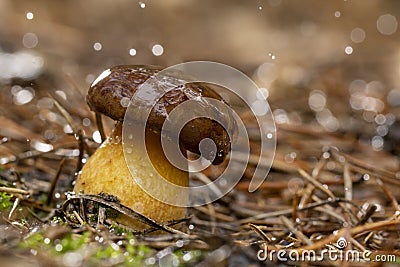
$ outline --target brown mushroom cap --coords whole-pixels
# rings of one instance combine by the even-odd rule
[[[93,111],[99,112],[118,121],[123,121],[127,107],[121,103],[131,99],[139,86],[162,69],[161,67],[142,65],[120,65],[109,69],[99,76],[89,89],[87,97],[87,103]],[[216,143],[217,151],[213,164],[217,164],[221,163],[230,150],[231,144],[228,132],[217,122],[211,119],[200,117],[190,121],[185,125],[180,133],[179,138],[181,147],[192,152],[199,154],[199,142],[206,138],[212,139]],[[181,85],[176,87],[162,96],[153,108],[149,116],[146,126],[149,129],[156,132],[161,132],[163,124],[169,113],[177,106],[187,100],[197,100],[201,97],[212,98],[224,102],[220,95],[210,88],[206,86],[195,83]],[[226,114],[227,118],[222,118],[227,120],[228,130],[232,134],[236,129],[236,125],[230,114]],[[203,155],[207,158],[211,158],[213,155]],[[173,77],[166,77],[166,79],[177,79]]]

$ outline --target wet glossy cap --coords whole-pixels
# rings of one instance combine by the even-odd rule
[[[130,100],[143,83],[162,69],[161,67],[144,65],[119,65],[105,71],[93,82],[88,92],[87,103],[93,111],[99,112],[117,121],[122,121],[128,106]],[[212,139],[217,147],[217,154],[212,164],[217,164],[221,163],[229,152],[231,147],[230,138],[228,132],[216,121],[203,117],[194,119],[185,125],[179,135],[180,146],[185,149],[198,154],[200,153],[199,146],[200,141],[206,138]],[[190,99],[198,100],[202,97],[212,98],[223,102],[222,97],[209,87],[195,83],[191,83],[178,86],[164,94],[159,100],[153,108],[147,121],[146,127],[151,130],[157,132],[161,132],[163,124],[169,113],[178,105]],[[229,127],[228,131],[232,135],[236,129],[236,125],[231,114],[226,114]],[[177,78],[169,77],[162,77],[167,80]]]

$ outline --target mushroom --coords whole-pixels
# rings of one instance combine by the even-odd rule
[[[133,178],[125,160],[122,142],[122,125],[127,106],[124,102],[129,101],[144,82],[163,69],[159,67],[140,65],[120,65],[104,71],[93,83],[88,91],[87,102],[91,110],[106,115],[116,121],[115,128],[111,134],[87,161],[80,173],[74,188],[74,192],[88,194],[106,194],[114,196],[124,205],[141,214],[158,222],[165,222],[183,218],[186,214],[185,204],[190,196],[180,195],[183,204],[179,207],[164,203],[154,198],[143,191]],[[147,151],[140,151],[134,147],[132,152],[138,159],[142,156],[149,155],[151,162],[155,168],[166,180],[177,185],[187,187],[189,183],[189,175],[187,171],[180,170],[171,164],[164,155],[161,143],[161,130],[164,122],[170,112],[178,105],[188,100],[197,100],[204,97],[216,99],[223,102],[221,96],[209,87],[195,83],[189,83],[178,86],[167,92],[160,98],[151,111],[146,124],[145,139]],[[232,119],[229,125],[229,129],[225,130],[218,122],[204,117],[190,120],[182,129],[179,136],[179,146],[182,151],[189,151],[200,154],[199,147],[200,141],[206,138],[213,139],[218,152],[214,155],[201,155],[211,160],[214,165],[221,163],[229,152],[231,146],[229,134],[235,130],[236,125]],[[122,216],[118,221],[137,229],[144,229],[145,225]],[[134,163],[135,172],[145,176],[147,171],[138,160]],[[164,194],[174,194],[163,188],[158,189]],[[177,79],[172,76],[165,79]],[[153,186],[158,187],[157,182]]]

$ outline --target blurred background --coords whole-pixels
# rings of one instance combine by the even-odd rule
[[[354,135],[361,141],[372,145],[375,150],[396,150],[396,140],[400,139],[400,127],[396,126],[400,101],[400,54],[398,20],[400,16],[400,1],[366,1],[301,1],[273,0],[241,1],[180,1],[176,0],[160,1],[141,1],[127,0],[105,1],[93,0],[41,1],[1,0],[0,5],[0,117],[9,127],[1,127],[0,134],[32,138],[36,133],[44,144],[55,142],[59,136],[53,122],[58,122],[62,133],[70,130],[56,113],[48,96],[49,92],[68,107],[69,112],[81,120],[81,127],[88,132],[93,125],[93,116],[86,107],[84,96],[91,82],[105,69],[117,64],[153,64],[167,66],[191,60],[210,60],[230,65],[244,72],[262,88],[273,110],[277,124],[285,123],[314,125],[330,132],[345,132]]]

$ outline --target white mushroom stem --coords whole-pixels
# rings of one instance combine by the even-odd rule
[[[117,197],[120,201],[120,203],[160,223],[183,218],[186,213],[186,208],[173,206],[162,202],[152,197],[142,190],[132,177],[125,160],[123,151],[122,140],[122,123],[117,123],[116,127],[111,135],[89,159],[82,169],[74,188],[74,193],[95,194],[105,193]],[[142,177],[150,177],[149,169],[144,166],[142,159],[149,154],[153,165],[158,172],[167,180],[172,183],[182,186],[187,187],[189,182],[189,176],[187,172],[178,169],[171,165],[165,157],[162,148],[159,135],[149,131],[146,134],[146,143],[147,151],[140,151],[133,146],[131,154],[135,156],[130,161],[135,174],[136,173]],[[137,229],[142,229],[146,227],[143,224],[130,220],[125,217],[122,217],[117,220]],[[169,192],[163,188],[155,181],[151,183],[156,189],[166,195],[175,194],[174,192]],[[180,195],[183,204],[188,202],[188,195]]]

